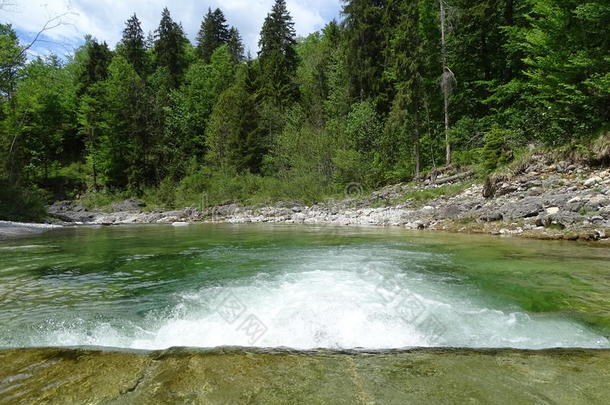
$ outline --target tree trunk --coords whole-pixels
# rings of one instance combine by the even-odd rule
[[[446,164],[451,165],[451,146],[449,140],[449,127],[450,123],[449,116],[449,83],[447,83],[448,77],[447,55],[446,44],[446,31],[445,27],[446,19],[446,12],[444,0],[439,0],[440,6],[441,42],[442,65],[443,65],[442,87],[444,103],[444,116],[445,132],[446,154]]]
[[[415,138],[414,142],[415,154],[415,177],[418,178],[420,177],[421,166],[420,149],[420,128],[419,111],[416,109],[414,116],[414,126]]]
[[[97,192],[98,190],[97,178],[96,157],[94,141],[94,127],[90,128],[90,142],[92,157],[92,171],[93,183],[94,191]]]

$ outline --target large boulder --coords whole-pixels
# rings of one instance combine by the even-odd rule
[[[48,213],[50,217],[66,222],[75,223],[73,222],[82,223],[91,222],[95,218],[95,214],[87,211],[83,206],[71,201],[58,201],[48,207]]]
[[[504,205],[501,210],[505,219],[516,219],[536,217],[539,213],[543,211],[543,206],[541,198],[533,197],[529,197],[515,202],[511,202]]]
[[[558,226],[562,228],[565,228],[583,223],[587,218],[582,215],[568,211],[560,211],[555,213],[550,214],[546,213],[542,214],[536,218],[536,224],[540,226],[546,226],[544,227],[554,226]]]

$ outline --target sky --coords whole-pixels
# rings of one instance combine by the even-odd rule
[[[11,4],[0,11],[0,22],[7,22],[13,25],[23,43],[29,43],[34,36],[50,19],[60,16],[59,25],[45,32],[31,52],[30,56],[44,55],[51,52],[61,55],[71,54],[74,48],[82,44],[85,35],[90,34],[100,41],[105,41],[112,47],[120,40],[125,21],[135,12],[140,20],[145,34],[156,29],[160,20],[162,9],[167,5],[174,20],[182,23],[189,40],[194,41],[204,15],[210,6],[213,10],[218,7],[224,11],[228,24],[238,28],[244,41],[246,49],[256,54],[258,47],[258,38],[263,21],[273,5],[274,0],[175,0],[171,1],[165,0],[4,0]],[[341,0],[287,0],[287,7],[293,18],[297,35],[303,36],[320,29],[330,20],[340,18]]]

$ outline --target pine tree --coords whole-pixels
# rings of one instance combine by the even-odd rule
[[[256,138],[257,128],[256,106],[252,94],[250,71],[250,67],[244,63],[238,70],[236,83],[221,94],[213,110],[206,133],[206,145],[208,150],[206,159],[211,166],[226,170],[233,170],[239,172],[246,170],[257,172],[260,166],[261,151],[259,150],[260,144]]]
[[[287,10],[285,0],[276,0],[271,12],[266,18],[262,28],[259,44],[260,49],[259,53],[260,71],[259,85],[261,95],[264,99],[272,101],[277,106],[286,106],[297,98],[297,89],[294,80],[298,60],[295,48],[296,43],[294,25],[292,18]]]
[[[398,91],[394,101],[393,110],[404,111],[405,115],[394,112],[393,116],[403,120],[398,126],[406,129],[398,133],[402,135],[413,133],[409,140],[412,140],[415,164],[415,177],[419,176],[421,168],[421,149],[420,145],[424,106],[426,95],[425,83],[426,69],[425,51],[422,35],[420,31],[420,0],[413,0],[402,4],[400,8],[401,21],[394,31],[393,38],[391,42],[393,59],[393,73]],[[403,140],[396,140],[397,145]]]
[[[383,111],[388,98],[384,93],[387,89],[387,85],[383,82],[385,59],[385,51],[387,47],[387,34],[391,29],[386,22],[386,18],[392,16],[389,6],[390,0],[348,0],[342,11],[345,17],[343,24],[345,30],[348,68],[350,72],[351,92],[353,98],[362,101],[369,99],[380,101],[384,104],[379,106]]]
[[[86,93],[93,85],[106,79],[108,75],[108,66],[111,64],[112,54],[106,42],[100,43],[94,39],[88,38],[85,47],[86,51],[86,62],[81,72],[79,82],[80,84],[79,95]]]
[[[99,187],[99,163],[100,141],[106,128],[104,117],[105,108],[104,101],[105,97],[103,82],[108,78],[108,69],[112,59],[112,53],[105,42],[101,44],[92,38],[87,38],[87,42],[84,47],[86,51],[84,65],[80,74],[78,94],[79,98],[78,117],[79,131],[83,139],[92,177],[92,188],[97,191]]]
[[[163,11],[159,27],[156,31],[156,39],[154,51],[157,67],[164,67],[168,69],[171,79],[173,87],[177,87],[181,82],[183,74],[187,66],[186,47],[188,40],[184,34],[182,26],[172,20],[169,10],[166,7]]]
[[[233,63],[241,63],[244,59],[244,46],[239,32],[236,27],[231,27],[229,32],[228,49],[232,57]]]
[[[106,186],[115,189],[122,189],[129,188],[134,191],[146,183],[146,156],[149,144],[146,129],[147,123],[145,85],[131,64],[123,56],[116,56],[108,68],[109,72],[108,78],[104,84],[104,94],[106,98],[106,104],[105,119],[108,130],[102,140],[100,151],[100,168],[105,177]]]
[[[206,64],[210,63],[211,57],[214,51],[221,46],[228,43],[231,38],[229,29],[223,12],[219,8],[213,11],[209,9],[201,25],[201,27],[197,37],[197,54]]]
[[[121,43],[123,47],[123,54],[126,60],[131,63],[135,70],[141,77],[145,75],[147,67],[146,41],[144,35],[140,22],[135,14],[126,22],[126,26],[123,32],[123,37]]]
[[[209,64],[204,64],[202,60],[192,64],[187,71],[184,83],[180,90],[172,93],[172,104],[168,111],[166,126],[166,144],[171,147],[170,168],[174,176],[184,174],[186,170],[186,164],[193,158],[200,159],[205,151],[204,135],[209,136],[206,129],[210,115],[221,93],[231,86],[235,75],[234,67],[226,45],[215,50]]]
[[[610,6],[606,0],[584,2],[575,0],[538,0],[534,5],[530,27],[526,29],[525,37],[526,41],[526,82],[535,97],[532,103],[539,112],[539,116],[546,116],[551,119],[547,142],[560,144],[580,135],[588,135],[610,121],[610,37],[607,32],[610,21]]]

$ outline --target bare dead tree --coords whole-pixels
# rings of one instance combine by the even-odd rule
[[[446,154],[446,161],[447,165],[451,165],[451,146],[449,138],[450,121],[449,108],[450,98],[452,90],[457,81],[455,75],[448,66],[447,47],[447,9],[446,0],[439,0],[440,8],[441,47],[442,65],[441,89],[442,89],[444,104],[444,120],[445,132]]]
[[[33,39],[29,43],[22,47],[22,51],[20,52],[19,57],[24,55],[37,43],[42,41],[41,38],[45,33],[61,26],[69,25],[70,24],[63,19],[70,15],[74,15],[74,12],[66,12],[51,18],[47,20],[43,27],[35,34]]]

